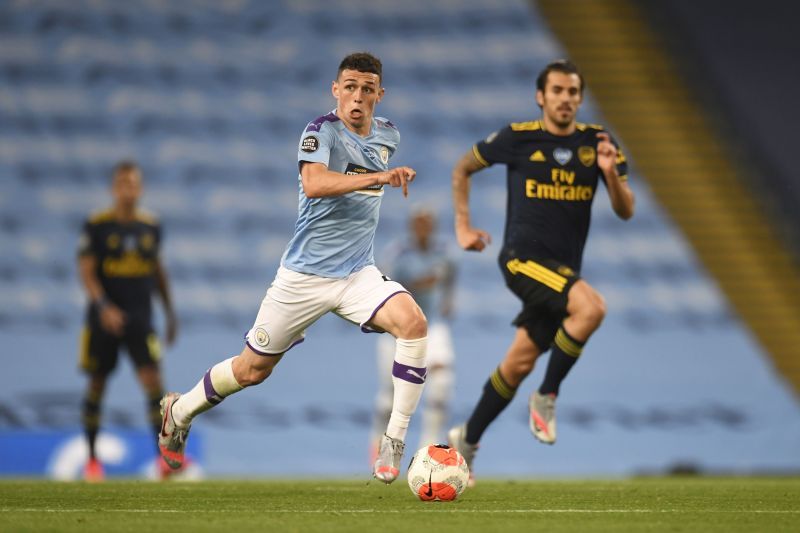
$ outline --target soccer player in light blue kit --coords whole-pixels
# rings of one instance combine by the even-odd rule
[[[445,430],[449,413],[454,381],[454,349],[449,323],[452,314],[456,266],[450,247],[435,237],[436,217],[432,209],[417,205],[412,211],[409,221],[409,234],[391,243],[379,260],[382,271],[411,291],[416,301],[428,319],[427,375],[422,410],[422,423],[418,447],[446,442]],[[380,335],[376,347],[379,390],[376,395],[371,438],[371,453],[376,455],[385,426],[391,415],[393,396],[393,387],[391,375],[395,349],[393,339],[386,335]]]
[[[303,341],[306,329],[329,311],[360,326],[363,331],[388,332],[397,339],[392,374],[394,389],[392,412],[373,469],[373,476],[388,484],[397,479],[409,422],[418,404],[426,376],[427,319],[404,286],[387,278],[374,266],[373,243],[384,184],[402,188],[405,197],[416,173],[409,167],[389,168],[388,163],[399,143],[399,134],[392,122],[374,116],[375,105],[383,98],[381,61],[368,53],[356,53],[343,58],[332,86],[332,93],[337,102],[336,110],[309,123],[300,139],[298,152],[299,178],[299,213],[293,236],[283,256],[276,278],[268,289],[241,353],[210,368],[192,390],[185,394],[169,393],[162,400],[162,429],[159,435],[159,447],[166,462],[175,469],[183,464],[185,445],[192,419],[243,388],[263,382],[288,350]]]

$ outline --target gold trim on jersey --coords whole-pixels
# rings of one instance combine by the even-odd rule
[[[536,120],[536,121],[516,122],[510,124],[512,131],[534,131],[543,130],[544,128],[540,120]]]
[[[112,208],[108,208],[92,213],[89,217],[89,224],[95,224],[116,221],[116,211]],[[135,221],[151,225],[158,225],[158,218],[154,213],[146,209],[139,208],[135,211],[134,216]]]
[[[490,165],[483,157],[478,150],[477,145],[473,145],[472,150],[473,153],[476,158],[480,164],[481,164],[485,167],[489,167]]]
[[[579,131],[584,131],[589,128],[599,130],[605,130],[604,126],[597,124],[590,124],[577,122],[576,125],[576,129]]]
[[[523,263],[518,259],[513,259],[508,261],[506,266],[511,273],[515,275],[520,273],[538,282],[543,284],[559,293],[563,291],[568,279],[533,261],[529,260]]]

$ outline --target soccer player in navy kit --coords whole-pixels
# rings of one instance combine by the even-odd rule
[[[89,301],[86,324],[82,333],[80,365],[90,378],[82,407],[82,418],[89,450],[89,458],[84,470],[84,477],[89,481],[101,481],[104,476],[103,466],[97,457],[96,442],[100,426],[101,405],[108,377],[116,367],[119,349],[126,349],[136,369],[137,376],[148,397],[148,415],[155,434],[160,430],[161,420],[159,405],[163,390],[159,367],[160,347],[152,322],[152,293],[157,290],[164,305],[167,343],[171,344],[177,335],[177,321],[172,304],[167,273],[160,258],[161,227],[155,216],[139,208],[138,204],[142,191],[142,176],[138,165],[131,161],[122,161],[114,168],[112,188],[113,207],[95,213],[85,222],[79,243],[78,264],[81,279]],[[162,476],[168,473],[168,469],[161,469]]]
[[[401,188],[405,196],[416,172],[408,167],[389,168],[388,162],[399,144],[399,132],[390,121],[374,116],[375,107],[383,97],[381,61],[367,53],[356,53],[343,58],[331,90],[337,104],[335,110],[310,122],[301,136],[298,149],[299,181],[299,213],[293,236],[283,256],[275,279],[269,288],[241,353],[212,367],[192,390],[185,394],[169,393],[162,399],[163,421],[158,443],[166,462],[176,469],[183,463],[185,443],[193,417],[221,402],[227,396],[266,379],[285,353],[304,339],[306,329],[327,312],[334,313],[368,331],[388,332],[397,339],[392,374],[394,385],[393,409],[372,471],[376,478],[388,484],[397,479],[409,421],[417,406],[425,382],[427,327],[426,317],[403,286],[386,278],[374,265],[373,244],[384,185]]]
[[[467,422],[450,430],[448,440],[465,456],[471,468],[480,438],[489,425],[511,401],[524,378],[531,372],[538,356],[549,349],[551,353],[543,383],[529,398],[530,430],[539,441],[550,444],[556,441],[555,402],[561,383],[580,355],[587,341],[600,325],[606,313],[603,297],[580,276],[583,250],[589,229],[592,203],[599,179],[604,182],[614,212],[622,219],[628,220],[634,213],[634,195],[627,183],[627,166],[625,157],[602,126],[577,123],[576,114],[582,102],[584,79],[574,64],[564,60],[551,63],[538,75],[536,99],[542,110],[542,118],[536,121],[513,123],[479,142],[457,162],[452,173],[456,236],[459,244],[465,250],[482,251],[491,240],[487,232],[471,226],[469,206],[470,176],[495,163],[506,165],[508,195],[504,242],[499,255],[499,263],[508,287],[523,303],[522,311],[513,322],[516,327],[515,337],[504,359],[486,382],[482,395]]]

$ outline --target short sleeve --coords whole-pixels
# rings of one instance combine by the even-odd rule
[[[97,252],[96,247],[95,226],[88,221],[84,222],[79,238],[77,252],[79,257],[95,255]]]
[[[336,141],[334,133],[329,123],[323,123],[321,127],[317,128],[307,127],[301,137],[298,148],[298,167],[304,162],[324,163],[326,166],[329,164],[331,151]]]
[[[511,127],[508,126],[491,134],[485,139],[476,143],[473,147],[473,152],[479,162],[486,166],[490,166],[496,163],[506,164],[513,161],[513,133]]]

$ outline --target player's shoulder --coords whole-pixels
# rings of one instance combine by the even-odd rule
[[[339,117],[332,110],[330,113],[320,116],[309,122],[305,128],[304,133],[313,132],[319,133],[325,126],[329,126],[334,125],[340,122]]]
[[[540,120],[533,120],[535,121],[513,122],[509,124],[508,129],[512,132],[529,132],[544,131],[544,128]]]
[[[157,215],[151,211],[143,208],[137,208],[135,215],[135,220],[140,223],[152,226],[159,226],[159,221]]]
[[[397,126],[388,119],[383,117],[375,117],[375,122],[377,133],[387,138],[395,141],[395,142],[399,140],[400,136]]]
[[[384,117],[379,117],[375,116],[375,122],[379,128],[393,130],[398,131],[397,126],[388,119]]]
[[[89,225],[94,226],[106,223],[113,222],[115,219],[115,214],[112,208],[105,208],[94,211],[90,213],[86,220]]]
[[[576,130],[580,132],[596,133],[599,132],[607,132],[605,126],[599,124],[576,122]]]

